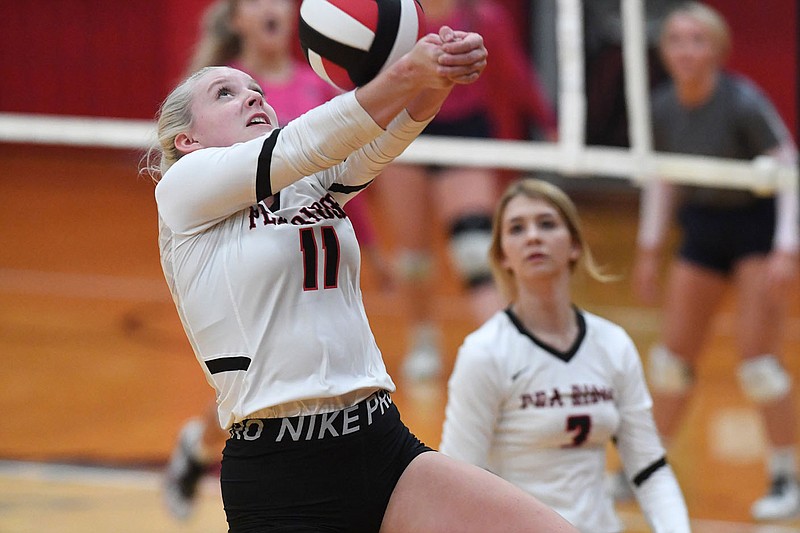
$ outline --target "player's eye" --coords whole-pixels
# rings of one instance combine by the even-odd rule
[[[519,223],[511,223],[507,228],[507,232],[512,235],[521,234],[524,230],[524,228],[523,224]]]
[[[233,94],[231,90],[227,87],[225,86],[221,86],[217,91],[217,98],[221,98],[225,96],[229,96]]]
[[[540,219],[538,224],[540,228],[545,229],[552,229],[558,226],[557,222],[554,218],[550,217],[545,217]]]

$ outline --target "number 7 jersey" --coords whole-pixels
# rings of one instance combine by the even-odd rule
[[[620,443],[620,453],[628,472],[640,472],[664,459],[664,451],[653,425],[650,410],[652,402],[647,388],[638,354],[631,339],[622,328],[596,315],[576,310],[579,335],[572,347],[564,353],[545,344],[528,332],[510,309],[498,313],[465,340],[459,351],[448,385],[449,392],[441,446],[442,452],[485,468],[514,483],[552,507],[583,531],[603,532],[620,531],[623,527],[615,515],[611,498],[604,489],[607,444],[615,437]]]

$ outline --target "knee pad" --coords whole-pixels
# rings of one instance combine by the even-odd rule
[[[742,362],[738,369],[737,376],[743,392],[753,401],[757,403],[767,403],[782,398],[791,390],[791,379],[776,356],[768,354],[748,359]]]
[[[651,348],[648,359],[648,376],[650,384],[655,391],[670,394],[679,394],[686,393],[693,383],[694,379],[692,368],[681,358],[662,345],[656,345]]]
[[[473,287],[492,281],[492,276],[488,258],[488,254],[492,237],[492,224],[491,217],[486,214],[474,214],[461,217],[451,225],[449,239],[449,251],[453,265],[469,287]]]
[[[424,281],[429,277],[432,270],[432,260],[430,255],[425,252],[410,250],[405,250],[398,255],[397,262],[397,267],[399,275],[406,281],[415,282]]]

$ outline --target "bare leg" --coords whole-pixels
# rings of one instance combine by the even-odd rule
[[[221,454],[227,434],[219,426],[217,415],[216,404],[211,401],[201,417],[188,420],[182,428],[165,471],[163,497],[169,511],[174,517],[183,520],[188,518],[192,513],[195,505],[197,488],[202,476],[206,474],[212,464],[220,464]]]
[[[666,297],[664,308],[663,336],[662,341],[667,349],[693,367],[700,353],[707,336],[714,314],[724,294],[727,284],[725,278],[714,272],[678,259],[672,266],[665,291]],[[690,397],[689,393],[668,393],[654,389],[652,391],[654,402],[654,418],[661,434],[668,440],[676,434]]]
[[[203,430],[201,440],[201,455],[199,459],[208,464],[219,463],[228,433],[224,430],[220,428],[216,402],[211,402],[207,407],[203,419]]]
[[[773,293],[766,288],[767,258],[753,258],[742,261],[736,271],[736,282],[739,289],[739,317],[737,329],[739,343],[742,357],[746,359],[767,354],[779,355],[782,346],[787,312],[787,303],[785,298],[778,302],[769,296]],[[776,447],[782,447],[794,445],[796,441],[796,415],[792,395],[788,394],[778,399],[761,405],[760,410],[765,422],[766,430],[771,444]]]
[[[455,460],[436,452],[427,452],[415,458],[401,477],[391,497],[381,528],[382,533],[406,532],[425,533],[429,532],[456,531],[460,533],[522,532],[577,532],[575,528],[554,511],[512,484],[476,466]]]
[[[497,177],[492,170],[477,168],[451,168],[443,171],[434,179],[436,204],[446,228],[461,217],[469,215],[483,215],[490,221],[498,198],[497,185]],[[470,305],[474,321],[480,325],[505,304],[491,282],[472,287],[469,291]],[[488,274],[488,258],[486,266]],[[454,265],[459,272],[458,265]]]
[[[773,367],[772,373],[762,376],[759,383],[773,383],[766,388],[766,397],[753,396],[765,425],[770,448],[767,461],[772,487],[764,497],[755,502],[751,510],[754,519],[767,520],[787,518],[800,513],[800,486],[797,482],[796,444],[797,434],[797,416],[792,390],[781,391],[781,369]],[[766,283],[767,277],[768,261],[767,257],[752,257],[739,262],[735,272],[735,279],[739,292],[739,307],[737,327],[737,337],[743,362],[759,365],[768,360],[764,356],[778,356],[782,346],[787,314],[787,299],[782,295],[770,290]]]
[[[398,281],[410,319],[410,329],[403,366],[405,376],[415,381],[437,376],[441,371],[442,365],[439,342],[439,334],[431,306],[431,298],[435,257],[432,251],[430,242],[431,222],[429,206],[429,177],[424,166],[394,164],[385,168],[377,183],[382,197],[382,209],[391,228],[396,245],[395,261]]]

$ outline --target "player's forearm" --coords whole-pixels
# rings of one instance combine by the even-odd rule
[[[639,227],[637,237],[637,246],[640,251],[658,252],[662,246],[672,213],[674,198],[674,186],[656,178],[652,180],[644,185],[641,192]]]
[[[443,52],[435,36],[426,36],[417,43],[411,51],[376,76],[373,80],[356,90],[356,97],[360,104],[380,127],[386,128],[397,115],[406,107],[409,102],[427,89],[448,87],[452,83],[438,72],[438,58]]]
[[[637,499],[644,514],[654,533],[687,533],[691,532],[688,511],[680,488],[671,468],[667,466],[654,474],[636,491]]]
[[[414,77],[409,75],[405,72],[407,70],[402,59],[370,82],[356,90],[356,97],[359,103],[378,125],[385,129],[389,124],[406,106],[408,102],[420,89],[414,82]]]
[[[452,90],[452,86],[440,89],[427,89],[422,91],[408,103],[406,108],[410,116],[415,120],[420,122],[427,121],[435,116]]]
[[[430,34],[419,40],[412,50],[382,72],[374,79],[356,91],[357,99],[378,125],[385,128],[402,109],[408,108],[410,115],[416,120],[425,120],[433,116],[439,109],[454,83],[467,84],[476,81],[485,67],[487,54],[482,37],[475,33],[455,31],[444,25],[438,35]]]
[[[372,180],[390,163],[404,151],[419,135],[428,123],[428,120],[418,121],[414,120],[407,110],[402,112],[394,119],[380,136],[349,156],[346,161],[339,179],[344,183],[350,185],[360,185]]]
[[[774,238],[774,249],[788,253],[797,254],[800,247],[800,212],[797,181],[792,181],[777,191],[777,201],[776,226]],[[770,153],[781,165],[790,166],[797,166],[797,151],[793,144],[788,142],[781,145]]]

